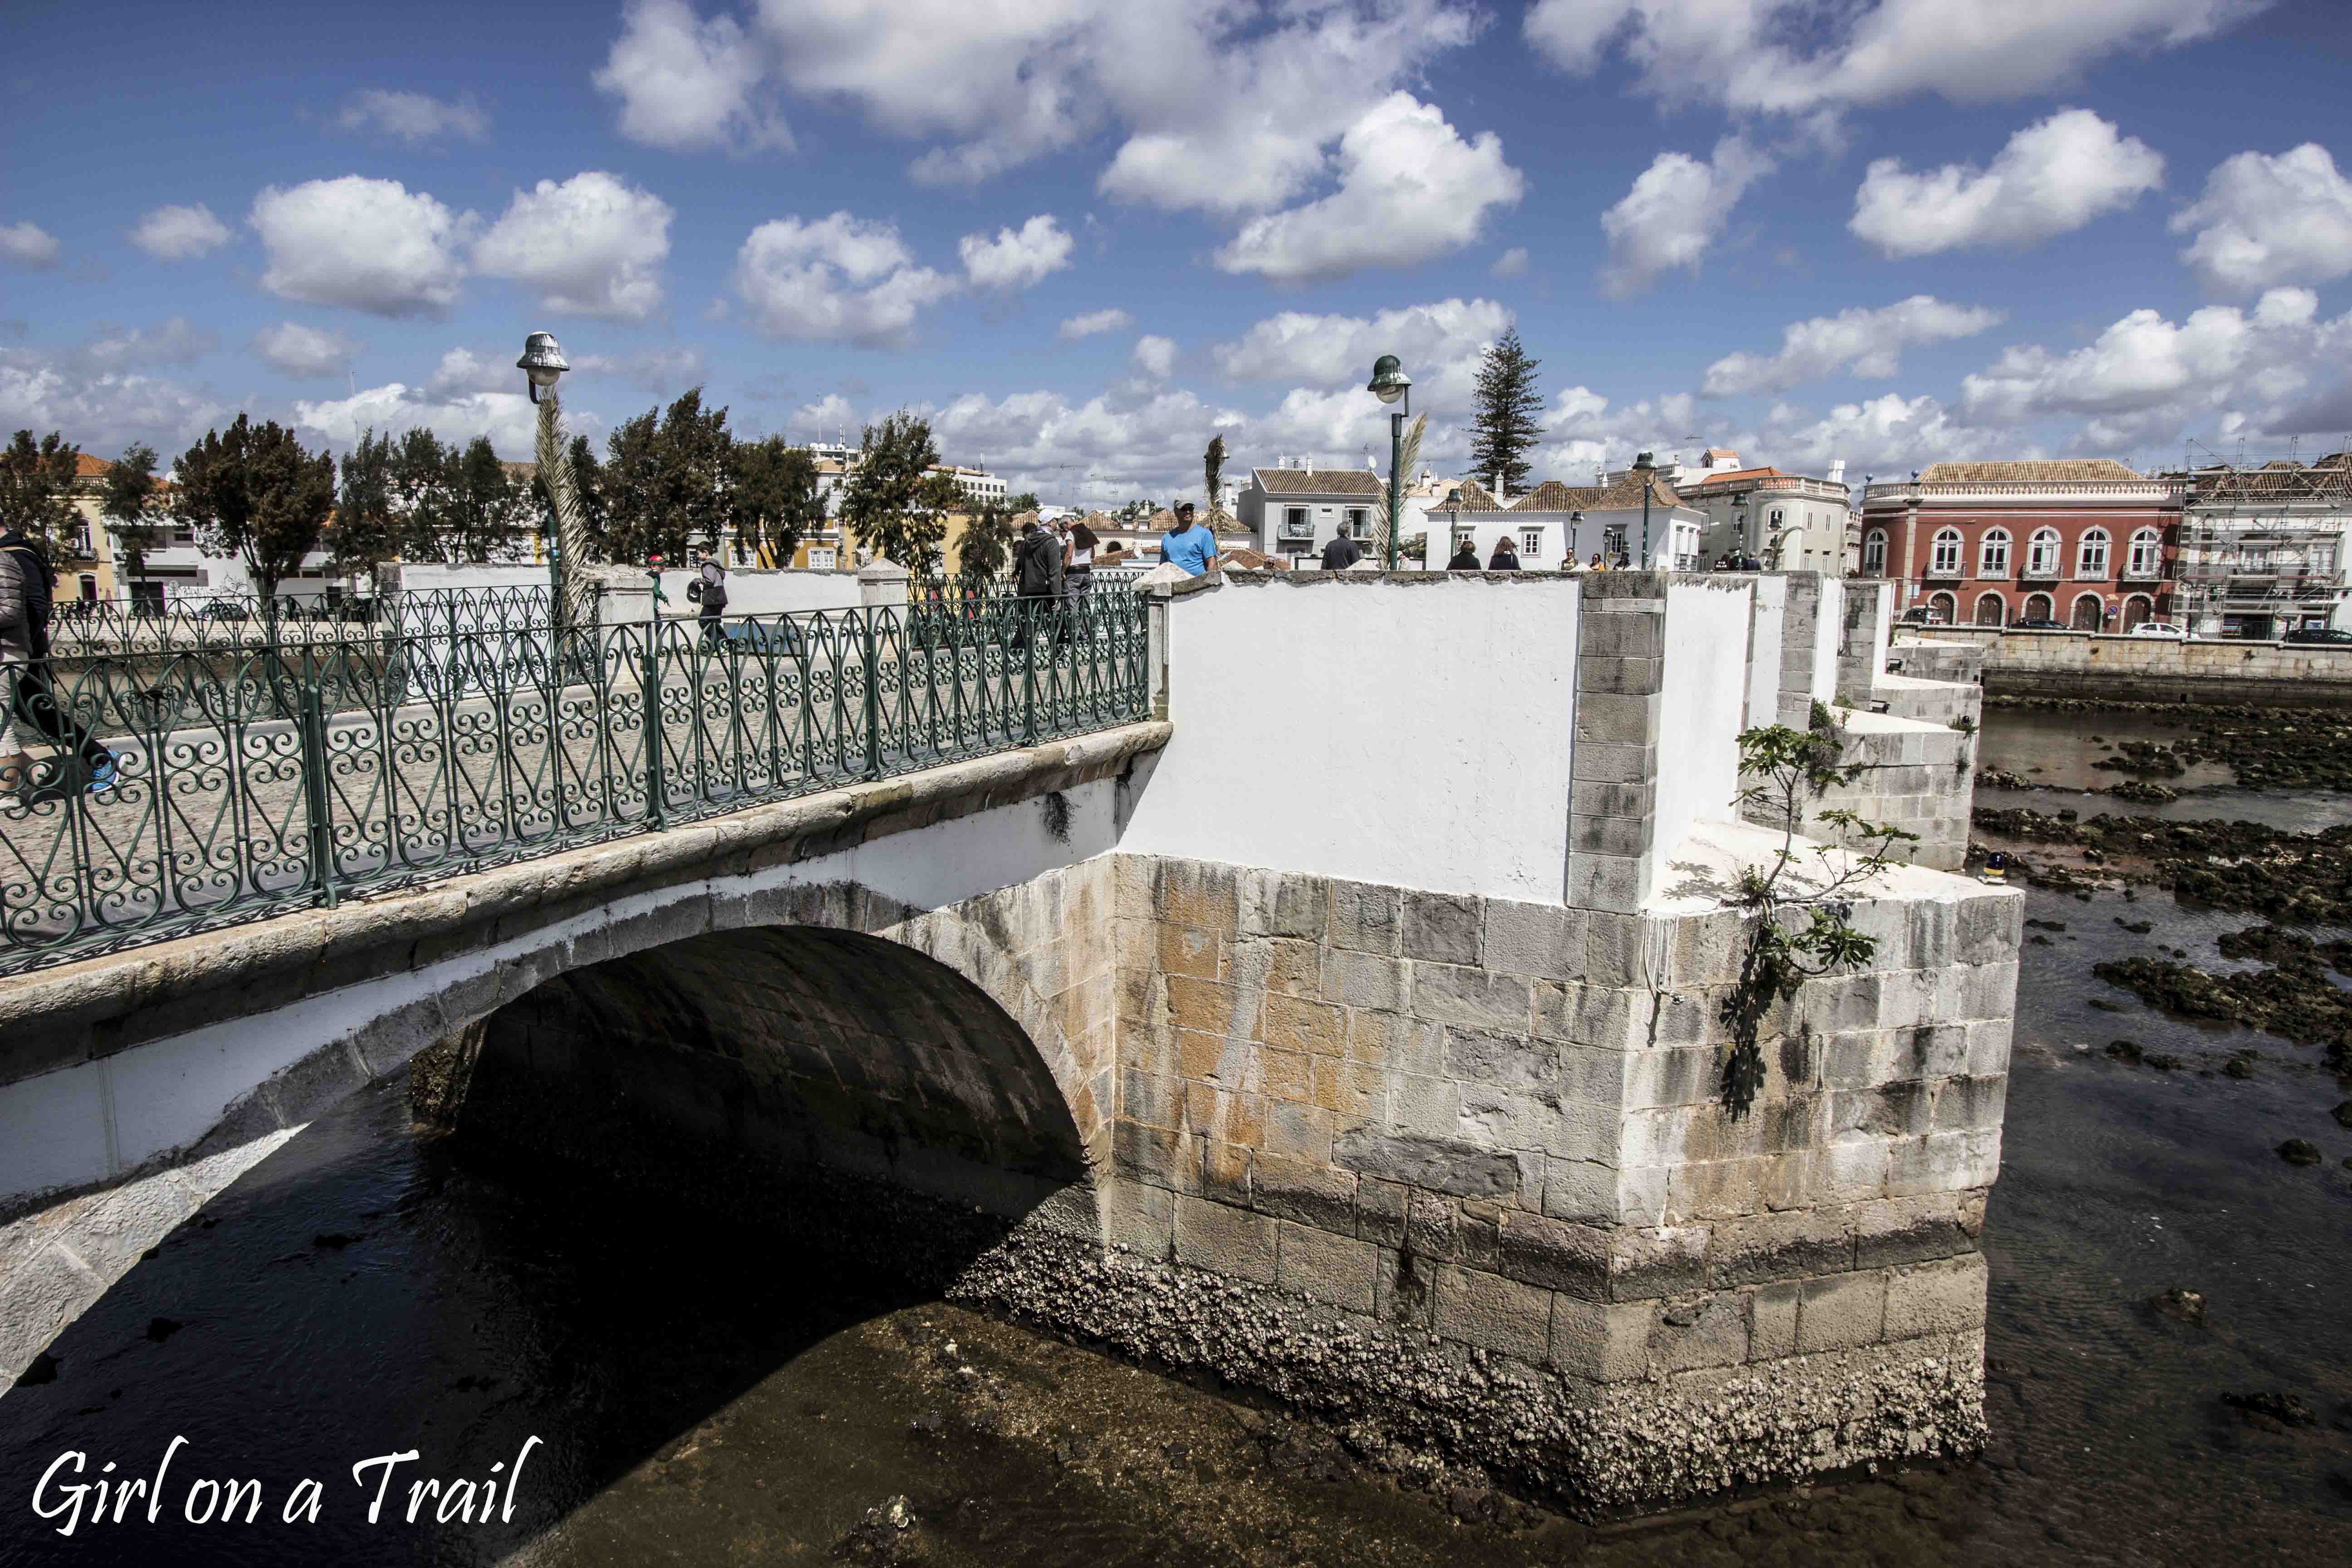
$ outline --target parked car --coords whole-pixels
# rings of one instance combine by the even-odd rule
[[[2176,624],[2158,621],[2147,621],[2134,627],[2128,635],[2136,637],[2166,639],[2182,641],[2192,640],[2185,628]]]
[[[2283,638],[2283,642],[2290,644],[2339,646],[2352,645],[2352,630],[2326,627],[2313,627],[2288,631]]]
[[[1918,606],[1904,611],[1897,618],[1897,624],[1910,626],[1944,625],[1948,623],[1942,612],[1925,606]]]
[[[2011,623],[2010,629],[2030,631],[2062,631],[2070,629],[2065,624],[2052,618],[2022,619]]]
[[[248,610],[242,605],[229,601],[213,601],[205,604],[198,613],[200,618],[241,623],[249,618]]]

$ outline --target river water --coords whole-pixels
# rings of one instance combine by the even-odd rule
[[[1596,1530],[1463,1482],[1413,1486],[1245,1396],[1139,1368],[792,1254],[732,1224],[562,1176],[490,1166],[410,1124],[404,1082],[383,1082],[314,1125],[173,1236],[54,1345],[55,1378],[0,1396],[0,1563],[600,1564],[877,1562],[1092,1568],[1106,1564],[1983,1564],[2352,1562],[2352,1134],[2327,1115],[2347,1090],[2285,1042],[2166,1019],[2090,976],[2097,960],[2175,946],[2214,966],[2213,939],[2252,920],[2178,909],[2168,900],[2030,892],[2028,915],[2064,926],[2024,951],[2002,1172],[1988,1220],[1991,1447],[1980,1462],[1829,1482]],[[2094,784],[2087,735],[2137,736],[2130,715],[1989,715],[1988,763]],[[142,1495],[119,1523],[33,1517],[34,1486],[62,1452],[84,1454],[82,1480],[151,1475],[176,1436],[163,1518],[148,1525]],[[260,1480],[257,1522],[173,1522],[194,1479]],[[437,1500],[458,1479],[499,1484],[499,1510],[436,1522]],[[2352,802],[2253,797],[2283,826],[2347,819]],[[2291,1393],[2318,1416],[2307,1426],[2241,1413],[2223,1396]],[[2118,1037],[2186,1059],[2174,1073],[2119,1065],[2099,1048]],[[2177,1286],[2205,1295],[2203,1325],[2160,1316],[2149,1299]],[[280,1517],[302,1478],[321,1483],[316,1523]],[[2290,1167],[2273,1152],[2288,1136],[2319,1143],[2321,1166]],[[351,1467],[405,1451],[373,1525],[366,1509],[388,1467]],[[2229,1051],[2261,1050],[2251,1079],[2217,1073]],[[2192,794],[2167,815],[2238,816]],[[864,1521],[900,1498],[908,1528]],[[411,1482],[443,1482],[406,1521]]]

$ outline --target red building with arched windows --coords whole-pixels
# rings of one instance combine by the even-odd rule
[[[1901,582],[1900,609],[1926,608],[1930,620],[1992,626],[2050,623],[2082,630],[2126,632],[2146,620],[2168,618],[2173,609],[2172,559],[2181,518],[2182,489],[2179,479],[2144,476],[2112,459],[1937,462],[1906,483],[1870,484],[1864,494],[1859,575]]]

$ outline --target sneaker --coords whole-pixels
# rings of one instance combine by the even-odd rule
[[[88,793],[94,794],[112,786],[117,782],[118,771],[117,760],[110,752],[100,762],[89,767],[89,781],[85,786]]]

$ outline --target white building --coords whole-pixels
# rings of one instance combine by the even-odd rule
[[[2337,452],[2307,466],[2280,459],[2250,469],[2225,465],[2186,473],[2182,518],[2173,570],[2179,585],[2177,605],[2193,636],[2270,639],[2292,631],[2326,628],[2352,630],[2352,453]]]
[[[1700,552],[1702,565],[1726,553],[1756,555],[1765,569],[1844,574],[1853,511],[1851,491],[1843,479],[1843,463],[1838,462],[1825,479],[1795,475],[1767,466],[1689,474],[1674,486],[1683,503],[1706,514]]]
[[[1523,570],[1560,570],[1599,555],[1612,563],[1622,555],[1641,565],[1644,525],[1642,485],[1629,477],[1614,484],[1579,487],[1550,480],[1505,504],[1474,481],[1466,481],[1430,505],[1426,569],[1443,570],[1464,540],[1471,542],[1482,564],[1491,559],[1496,542],[1508,532]],[[1653,471],[1648,512],[1649,567],[1658,570],[1697,570],[1705,514],[1682,503],[1673,486]]]
[[[1317,468],[1307,458],[1303,467],[1253,468],[1250,481],[1240,489],[1234,513],[1258,552],[1298,566],[1318,564],[1323,547],[1342,535],[1368,542],[1373,538],[1384,480],[1371,469]]]

